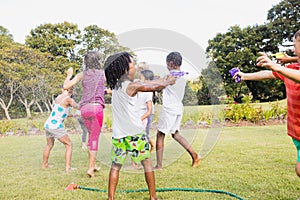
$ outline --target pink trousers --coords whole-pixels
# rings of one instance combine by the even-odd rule
[[[90,151],[98,151],[98,147],[99,137],[101,132],[103,120],[103,106],[100,104],[87,104],[83,106],[82,106],[80,110],[83,123],[84,123],[89,133],[88,142],[88,144],[87,144]]]

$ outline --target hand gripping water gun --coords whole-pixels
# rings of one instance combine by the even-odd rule
[[[170,73],[172,76],[180,77],[185,75],[190,73],[182,71],[175,70],[171,70]]]
[[[235,67],[237,68],[233,68],[229,70],[229,72],[233,78],[235,74],[240,71],[239,68]],[[238,84],[239,82],[240,84],[241,80],[240,76],[237,76],[235,80]]]

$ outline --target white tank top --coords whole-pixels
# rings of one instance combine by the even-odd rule
[[[130,97],[126,92],[127,87],[130,82],[131,81],[124,81],[121,88],[116,89],[112,90],[112,111],[113,115],[112,130],[112,137],[117,139],[122,138],[129,136],[133,136],[141,133],[144,132],[144,128],[141,120],[140,111],[140,107],[138,106],[138,102],[139,94],[137,93],[134,97]]]

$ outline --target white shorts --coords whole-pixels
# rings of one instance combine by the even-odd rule
[[[167,134],[169,133],[174,134],[175,132],[180,130],[181,122],[182,118],[182,114],[177,114],[166,112],[163,108],[160,114],[157,127],[158,131],[163,132],[161,133]]]

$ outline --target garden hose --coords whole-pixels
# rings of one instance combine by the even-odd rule
[[[223,194],[236,198],[240,200],[242,200],[244,199],[240,197],[235,194],[221,190],[200,189],[193,188],[156,188],[156,192],[164,192],[175,191],[194,192],[203,192],[214,193]],[[91,188],[82,186],[72,183],[65,188],[65,190],[71,190],[80,189],[92,191],[103,192],[107,192],[107,190],[104,190],[95,188]],[[130,190],[117,190],[117,192],[122,193],[129,193],[144,192],[148,192],[148,189],[146,188],[142,189]]]

